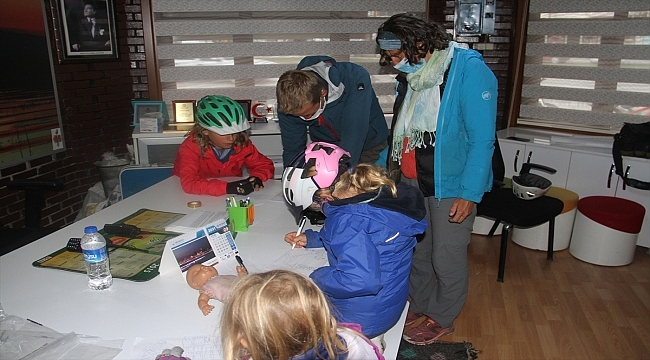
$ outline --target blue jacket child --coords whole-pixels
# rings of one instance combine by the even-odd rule
[[[322,210],[327,217],[321,231],[306,230],[307,248],[323,247],[327,250],[329,265],[315,270],[310,276],[331,301],[335,315],[339,321],[360,324],[364,335],[370,338],[383,334],[397,322],[402,312],[409,293],[409,274],[416,240],[415,236],[424,232],[427,226],[424,198],[419,189],[400,182],[397,186],[397,197],[393,197],[389,187],[383,185],[376,191],[361,193],[353,197],[333,200],[322,205]],[[371,165],[361,164],[357,168]]]

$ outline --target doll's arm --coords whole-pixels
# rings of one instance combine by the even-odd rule
[[[200,294],[198,300],[198,306],[201,310],[204,316],[206,316],[211,312],[214,307],[207,302],[211,299],[210,298],[207,294],[201,293]]]

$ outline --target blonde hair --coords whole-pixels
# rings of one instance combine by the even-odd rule
[[[249,275],[241,279],[230,292],[223,308],[221,322],[221,333],[224,358],[230,360],[241,359],[247,355],[256,360],[274,359],[283,360],[299,355],[311,349],[317,350],[320,344],[325,350],[330,359],[347,352],[347,347],[337,336],[337,323],[330,311],[328,302],[318,287],[309,279],[299,274],[285,270],[275,270],[264,273]],[[247,347],[240,344],[243,338]]]
[[[293,114],[300,111],[307,106],[315,103],[319,103],[322,96],[322,92],[325,88],[319,79],[318,75],[310,71],[290,70],[281,75],[276,86],[276,92],[277,102],[279,110],[287,114]]]
[[[202,133],[204,130],[211,131],[203,127],[199,123],[195,123],[190,131],[189,130],[186,136],[192,136],[195,143],[198,144],[201,151],[201,156],[203,157],[205,152],[211,148],[211,143],[208,137],[203,135]],[[240,131],[242,132],[235,133],[236,137],[234,142],[234,146],[243,147],[249,142],[249,137],[247,131]]]
[[[350,192],[360,194],[375,191],[384,186],[388,188],[392,194],[393,197],[397,197],[397,189],[394,181],[389,178],[386,172],[385,168],[370,164],[359,164],[349,171],[343,172],[340,176],[334,187],[334,191],[346,193]]]

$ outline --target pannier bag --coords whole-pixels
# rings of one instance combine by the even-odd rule
[[[623,169],[622,156],[629,156],[650,159],[650,122],[637,124],[625,123],[619,133],[615,134],[612,152],[615,166],[615,172],[624,180],[626,185],[639,189],[646,190],[650,190],[650,179],[644,179],[645,181],[629,178],[627,172]]]

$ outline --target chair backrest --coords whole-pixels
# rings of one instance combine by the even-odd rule
[[[499,143],[498,137],[495,138],[494,150],[492,160],[492,166],[494,183],[494,187],[498,187],[502,186],[505,176],[505,165]]]
[[[120,173],[120,183],[122,194],[122,198],[124,199],[153,185],[171,176],[172,174],[172,166],[162,166],[158,167],[152,166],[126,166]]]

